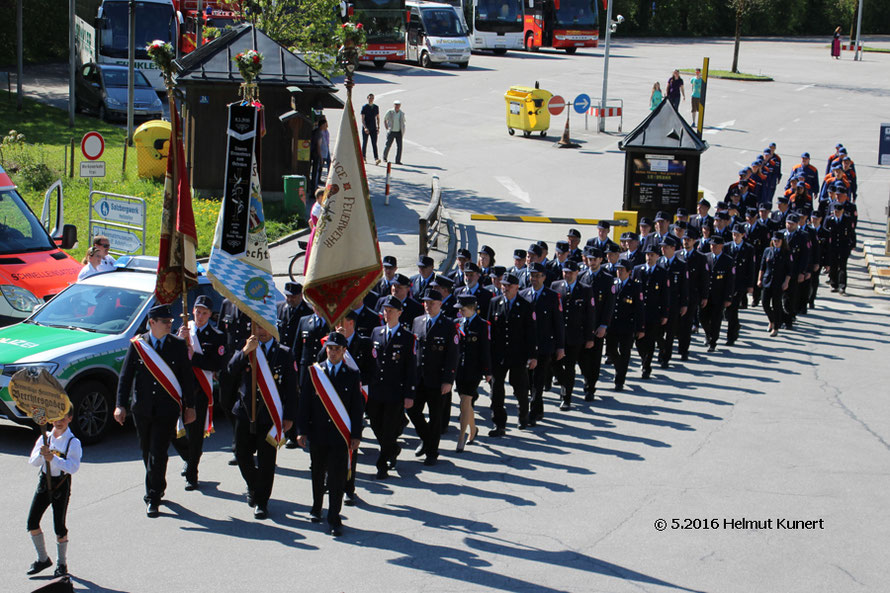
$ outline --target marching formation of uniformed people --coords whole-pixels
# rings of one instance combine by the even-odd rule
[[[639,233],[630,229],[613,242],[609,221],[598,222],[595,235],[582,244],[581,232],[573,228],[556,244],[552,260],[546,241],[513,251],[513,267],[497,265],[495,249],[483,244],[475,261],[467,248],[458,250],[455,270],[436,274],[432,258],[420,256],[413,278],[400,273],[395,256],[383,257],[383,278],[331,329],[319,311],[303,301],[300,283],[286,283],[286,301],[277,307],[279,340],[258,323],[252,323],[230,301],[224,301],[216,329],[210,324],[211,300],[201,296],[194,302],[193,321],[173,335],[170,307],[159,305],[150,310],[147,332],[133,339],[122,370],[115,416],[120,423],[133,414],[146,468],[145,491],[146,513],[154,518],[164,493],[167,450],[172,438],[184,462],[186,490],[199,490],[198,469],[203,439],[211,433],[215,382],[222,407],[233,421],[235,461],[246,484],[247,500],[258,520],[267,517],[279,446],[308,448],[311,468],[311,521],[321,523],[324,498],[328,494],[327,525],[332,536],[342,535],[341,504],[357,504],[355,477],[365,416],[377,441],[376,480],[390,479],[402,451],[400,440],[412,424],[417,437],[415,454],[427,466],[435,466],[452,419],[452,392],[460,398],[456,453],[478,439],[476,404],[483,381],[489,385],[488,438],[505,437],[509,426],[506,386],[509,380],[518,413],[518,429],[534,427],[545,415],[546,394],[558,386],[560,410],[570,410],[579,377],[585,401],[593,401],[605,366],[611,366],[615,391],[624,390],[634,349],[640,360],[641,379],[651,378],[653,364],[669,369],[675,346],[680,361],[688,360],[693,335],[702,332],[708,352],[715,352],[722,336],[729,347],[741,337],[740,310],[762,305],[770,337],[792,327],[814,305],[823,274],[834,292],[846,292],[847,261],[856,243],[856,168],[839,144],[822,180],[805,152],[780,196],[781,162],[772,143],[732,184],[713,210],[708,199],[701,199],[693,216],[682,208],[639,220]]]

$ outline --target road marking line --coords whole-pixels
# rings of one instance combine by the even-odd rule
[[[799,118],[795,118],[792,123],[797,123],[799,122],[801,118],[797,117]]]
[[[395,89],[390,91],[389,91],[375,95],[376,98],[378,99],[385,96],[397,93],[405,92],[406,89]]]
[[[729,126],[735,125],[736,120],[728,120],[730,121],[723,122],[714,126],[710,129],[704,131],[705,134],[715,134]]]
[[[404,140],[405,144],[415,147],[423,151],[431,153],[440,156],[444,156],[444,154],[433,148],[423,146],[415,142],[408,140]]]
[[[808,84],[795,89],[795,92],[803,91],[804,90],[815,86],[815,84]]]
[[[507,189],[508,192],[513,196],[526,203],[530,203],[530,198],[528,193],[522,190],[522,188],[513,180],[509,177],[500,176],[496,176],[495,180]]]

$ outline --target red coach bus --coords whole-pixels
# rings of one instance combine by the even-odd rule
[[[564,50],[569,54],[575,53],[579,47],[596,47],[598,43],[598,11],[597,0],[523,0],[524,22],[524,48],[528,51],[536,51],[542,47],[551,47]]]

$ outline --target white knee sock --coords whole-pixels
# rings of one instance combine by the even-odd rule
[[[57,542],[57,564],[62,565],[67,563],[67,550],[68,540],[63,542]]]
[[[32,542],[34,546],[38,556],[38,560],[43,561],[48,559],[48,555],[46,551],[44,536],[42,532],[36,534],[31,534]]]

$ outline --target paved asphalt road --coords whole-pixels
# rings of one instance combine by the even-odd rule
[[[453,453],[454,431],[444,438],[439,466],[425,469],[409,452],[417,443],[410,428],[397,477],[382,483],[373,480],[374,441],[368,429],[359,470],[360,506],[344,511],[348,533],[334,542],[306,519],[310,501],[307,454],[282,449],[269,521],[255,522],[243,499],[243,482],[223,449],[231,434],[224,427],[206,443],[201,492],[183,492],[178,460],[170,462],[167,502],[160,519],[146,520],[141,502],[142,476],[133,429],[115,431],[104,444],[86,449],[84,466],[75,479],[70,511],[70,562],[79,590],[128,592],[282,590],[310,591],[711,592],[798,592],[883,591],[890,576],[884,552],[890,533],[887,506],[890,429],[886,401],[889,303],[873,294],[858,252],[853,257],[849,297],[823,292],[817,308],[792,331],[769,340],[761,310],[744,311],[742,340],[709,356],[697,337],[690,361],[642,381],[634,361],[625,393],[613,393],[607,368],[596,401],[561,413],[550,393],[544,422],[532,431],[518,432],[513,407],[506,439],[481,438],[461,455]],[[409,263],[416,245],[411,211],[422,210],[432,173],[440,176],[464,245],[491,244],[505,261],[513,248],[542,237],[552,244],[564,235],[566,227],[469,222],[471,212],[598,217],[620,208],[623,161],[613,120],[606,135],[584,132],[582,117],[572,117],[572,135],[582,148],[558,151],[546,140],[506,135],[503,93],[511,84],[540,85],[567,97],[601,92],[601,51],[562,53],[474,55],[468,71],[399,66],[360,71],[357,99],[375,91],[383,108],[399,97],[408,117],[404,166],[394,168],[392,205],[381,206],[382,168],[368,168],[383,248]],[[861,239],[881,239],[890,171],[875,166],[879,122],[886,121],[888,56],[867,53],[862,63],[829,60],[825,39],[797,42],[745,41],[740,69],[774,75],[775,83],[711,82],[701,181],[705,193],[721,196],[737,171],[770,141],[776,141],[787,171],[804,149],[821,165],[838,140],[848,146],[860,176]],[[625,133],[646,115],[650,87],[676,67],[693,67],[709,54],[716,69],[729,66],[731,41],[619,40],[612,51],[610,96],[626,100]],[[0,529],[5,552],[0,571],[6,591],[29,591],[42,583],[23,576],[33,554],[23,525],[36,478],[24,459],[33,441],[27,430],[0,425],[0,463],[7,520]],[[732,529],[724,519],[772,520],[771,529]],[[777,528],[777,519],[816,521],[820,528],[802,531]],[[477,406],[482,419],[488,417],[486,395]],[[558,137],[564,115],[550,129]]]

